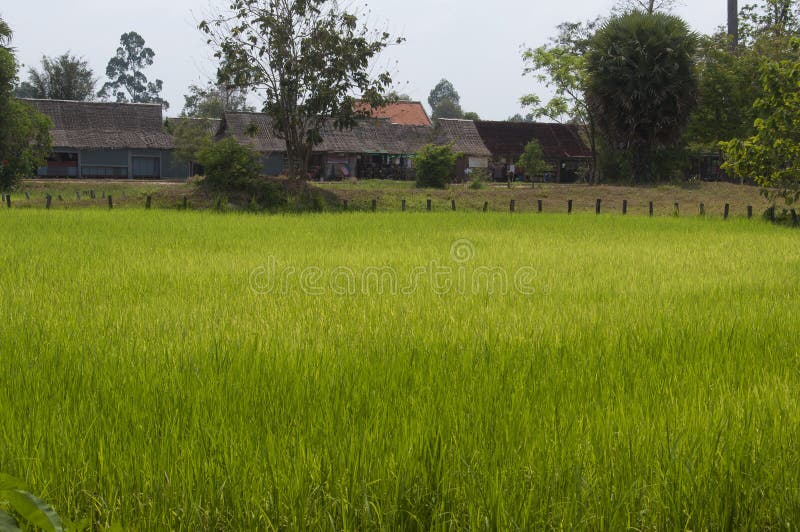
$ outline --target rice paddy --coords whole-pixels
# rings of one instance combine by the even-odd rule
[[[793,529],[800,520],[800,343],[797,338],[800,309],[800,232],[754,220],[593,215],[478,213],[365,213],[274,216],[126,209],[117,211],[12,209],[0,213],[0,472],[17,476],[68,520],[90,519],[95,529],[168,530],[388,529],[392,530],[667,529]]]

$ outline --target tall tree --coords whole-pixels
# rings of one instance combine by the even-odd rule
[[[547,102],[543,102],[537,94],[531,94],[521,97],[521,103],[531,110],[532,117],[544,118],[561,123],[575,123],[581,125],[586,135],[592,154],[593,163],[590,169],[589,178],[590,183],[597,183],[597,143],[596,118],[586,99],[586,86],[587,82],[586,57],[591,39],[600,23],[600,19],[575,23],[569,22],[558,25],[558,34],[547,44],[535,49],[528,49],[523,52],[524,75],[532,75],[555,93]]]
[[[460,96],[450,81],[442,79],[432,90],[429,96],[428,101],[432,111],[432,119],[435,121],[441,118],[453,118],[458,119],[463,118],[464,114],[460,104]]]
[[[736,174],[752,178],[763,187],[766,194],[771,197],[782,197],[789,205],[800,199],[800,116],[800,99],[798,93],[800,78],[800,40],[794,40],[792,44],[794,50],[793,59],[770,60],[763,62],[761,78],[764,93],[755,103],[755,110],[760,117],[755,123],[755,134],[748,138],[738,138],[721,144],[727,160],[723,168]]]
[[[142,70],[154,64],[155,52],[150,48],[145,46],[145,41],[137,32],[130,32],[122,35],[120,39],[120,44],[114,57],[110,59],[106,69],[106,76],[110,79],[103,86],[98,96],[105,99],[113,97],[117,102],[150,103],[158,103],[166,108],[170,107],[168,102],[161,98],[160,94],[163,88],[163,81],[158,79],[150,83]]]
[[[49,119],[26,104],[13,97],[13,91],[17,78],[18,66],[13,51],[10,47],[12,33],[10,27],[0,18],[0,83],[0,190],[8,190],[14,186],[19,178],[32,175],[34,169],[43,162],[51,147],[51,143],[49,131],[52,124]]]
[[[313,148],[322,142],[322,129],[328,122],[341,129],[352,128],[361,113],[355,107],[355,93],[374,108],[385,104],[384,92],[391,86],[391,76],[387,71],[371,76],[370,62],[390,44],[403,42],[384,32],[375,34],[359,21],[358,14],[348,11],[337,0],[229,0],[229,11],[200,24],[200,29],[208,35],[209,43],[215,46],[217,58],[224,64],[219,73],[220,81],[257,91],[264,101],[264,110],[272,119],[273,134],[286,141],[289,177],[306,176]]]
[[[653,15],[633,12],[612,19],[599,30],[592,40],[586,60],[587,78],[586,94],[590,109],[596,117],[599,128],[608,139],[630,155],[634,181],[640,182],[655,179],[653,166],[658,149],[674,147],[681,138],[697,100],[697,81],[694,62],[697,40],[683,20],[677,17],[658,13]]]
[[[184,96],[185,102],[182,115],[187,117],[194,118],[221,119],[225,112],[254,112],[255,108],[247,104],[247,91],[234,87],[209,81],[204,88],[197,85],[190,85],[188,94]]]
[[[90,100],[94,97],[95,83],[94,73],[85,60],[72,56],[68,52],[60,56],[53,58],[43,57],[41,61],[41,70],[30,68],[28,72],[28,81],[23,83],[17,91],[19,96],[46,99],[83,101]]]

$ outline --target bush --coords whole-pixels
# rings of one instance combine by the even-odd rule
[[[261,175],[262,167],[260,154],[248,146],[243,145],[231,138],[227,138],[218,142],[204,147],[198,154],[198,162],[205,168],[206,178],[204,182],[208,187],[217,190],[240,190],[247,187],[249,182]]]
[[[550,167],[544,160],[544,151],[540,144],[537,140],[531,140],[525,147],[523,153],[518,161],[519,165],[523,167],[527,176],[534,182],[536,177],[544,174]]]
[[[416,185],[420,188],[446,188],[454,174],[455,166],[458,154],[454,153],[451,145],[438,146],[429,144],[423,147],[416,155],[415,161],[416,179]]]

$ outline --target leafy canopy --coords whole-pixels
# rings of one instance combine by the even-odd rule
[[[290,177],[307,176],[309,160],[314,146],[322,143],[322,128],[328,123],[341,129],[352,128],[361,114],[354,106],[356,93],[373,108],[380,107],[386,100],[383,94],[391,86],[391,76],[387,71],[371,76],[370,63],[379,53],[392,43],[400,43],[403,39],[392,39],[387,32],[375,33],[359,22],[358,15],[345,9],[341,3],[333,0],[229,0],[229,11],[200,24],[200,29],[206,33],[223,65],[218,74],[220,82],[253,90],[264,100],[264,110],[272,119],[272,133],[286,142]]]
[[[189,94],[185,95],[185,102],[182,116],[193,118],[221,119],[225,112],[254,112],[255,108],[247,104],[247,91],[235,87],[214,83],[209,81],[204,88],[194,84],[189,86]]]
[[[158,79],[150,83],[142,70],[154,64],[155,52],[150,48],[145,46],[145,41],[137,32],[130,32],[122,35],[115,56],[110,59],[106,69],[106,76],[110,79],[103,86],[98,96],[102,98],[113,98],[118,102],[149,103],[159,103],[165,108],[169,107],[168,102],[162,99],[160,94],[163,88],[163,81]]]
[[[262,170],[259,154],[250,147],[244,145],[229,137],[215,143],[210,143],[199,151],[197,155],[197,160],[205,169],[206,177],[205,182],[210,188],[218,190],[228,190],[240,188],[251,180],[260,176]]]
[[[800,199],[800,91],[800,58],[800,40],[795,39],[792,43],[795,53],[795,59],[786,59],[766,62],[762,67],[761,76],[764,95],[754,103],[754,110],[761,117],[755,120],[755,133],[752,137],[735,139],[720,144],[727,159],[723,166],[726,171],[752,178],[763,187],[766,196],[783,198],[789,205]]]
[[[533,178],[542,174],[548,170],[549,166],[544,160],[544,152],[542,147],[537,140],[532,140],[526,145],[522,154],[518,162],[524,169],[527,176]]]
[[[639,12],[633,12],[612,19],[601,28],[592,39],[586,59],[587,78],[586,93],[588,104],[601,132],[613,143],[630,156],[634,181],[652,181],[658,150],[675,146],[681,138],[697,100],[697,80],[694,62],[697,40],[684,21],[678,17],[658,13],[651,15]]]
[[[71,55],[67,52],[57,57],[51,58],[44,56],[41,61],[41,71],[31,67],[28,71],[28,80],[20,85],[16,92],[18,96],[31,98],[82,101],[90,100],[94,97],[95,83],[94,73],[85,60]]]
[[[451,145],[434,145],[430,144],[423,147],[416,155],[414,162],[416,173],[416,185],[420,188],[446,188],[454,174],[455,166],[458,154],[454,153]]]

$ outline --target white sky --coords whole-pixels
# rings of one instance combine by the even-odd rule
[[[368,0],[370,25],[405,37],[407,42],[384,52],[377,66],[391,70],[398,90],[426,103],[428,93],[441,78],[449,79],[460,93],[464,110],[477,112],[484,119],[502,120],[520,111],[519,97],[530,92],[548,94],[531,78],[522,78],[521,46],[537,46],[546,42],[560,22],[589,19],[609,12],[616,0]],[[72,0],[6,0],[0,7],[0,14],[11,26],[15,34],[13,43],[22,64],[38,66],[42,55],[55,56],[67,51],[85,58],[100,79],[98,89],[105,80],[105,66],[118,46],[120,34],[133,30],[141,34],[156,54],[154,65],[145,72],[151,81],[157,78],[164,81],[164,96],[171,104],[169,116],[178,115],[183,105],[183,97],[189,84],[213,77],[215,70],[211,52],[197,26],[213,6],[224,7],[225,0]],[[684,0],[675,12],[686,19],[695,31],[709,33],[726,22],[727,0]]]

